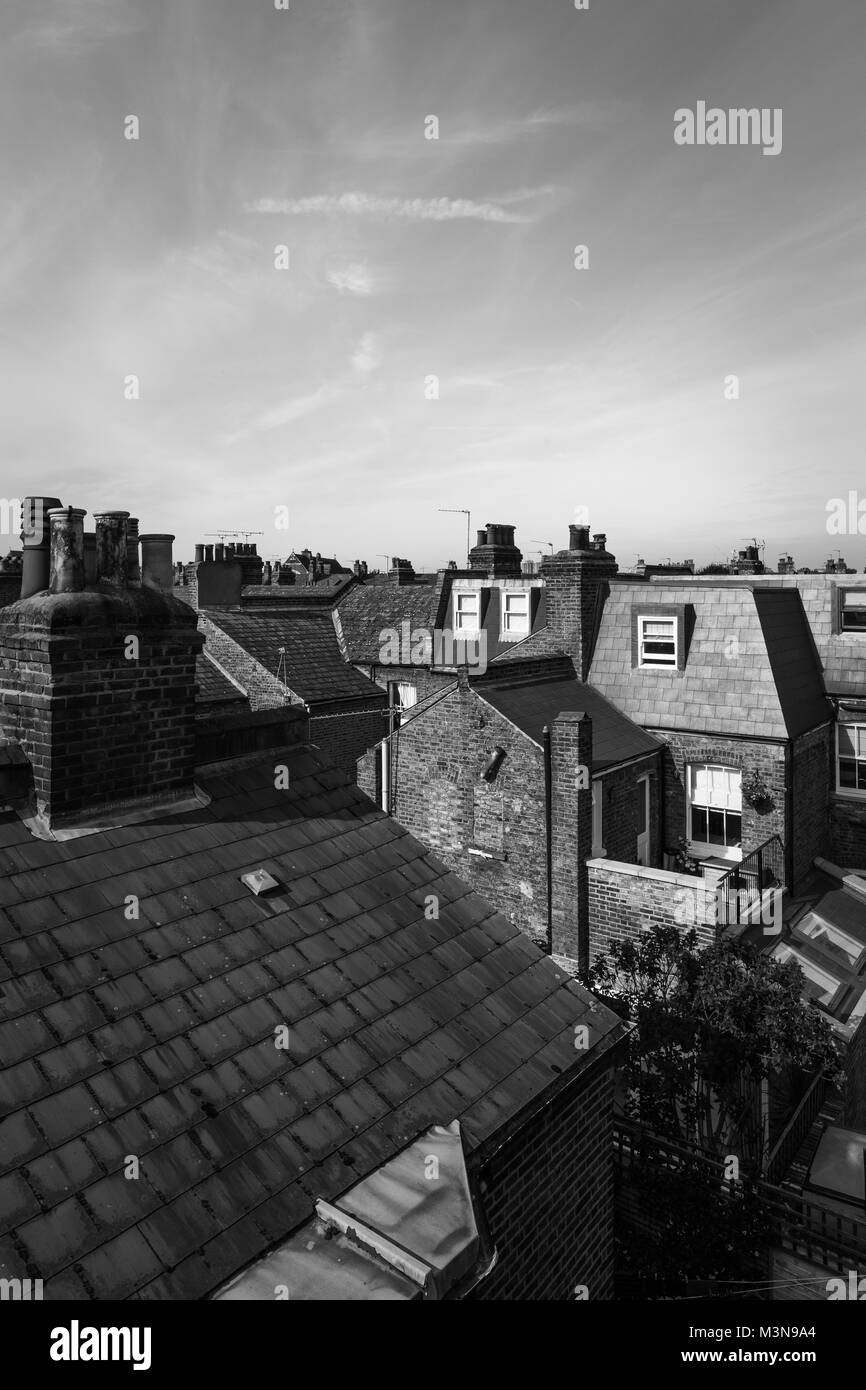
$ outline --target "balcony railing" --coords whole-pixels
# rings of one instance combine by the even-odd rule
[[[717,881],[717,892],[723,894],[727,907],[727,924],[738,924],[749,919],[750,912],[761,903],[763,895],[768,889],[785,888],[785,858],[784,847],[779,835],[773,835],[719,877]]]

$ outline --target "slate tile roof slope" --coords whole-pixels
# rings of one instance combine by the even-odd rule
[[[617,583],[611,584],[589,673],[589,682],[638,723],[646,727],[785,738],[822,723],[830,717],[813,654],[810,670],[808,633],[796,614],[799,602],[793,593],[786,604],[756,600],[755,589],[747,584],[738,585]],[[632,608],[690,604],[696,617],[683,671],[640,669],[632,666]],[[791,671],[803,692],[783,688],[791,683]]]
[[[404,585],[398,585],[389,580],[384,583],[355,585],[340,599],[334,617],[342,634],[346,660],[363,664],[379,663],[383,640],[380,635],[384,629],[393,629],[401,635],[401,624],[408,620],[411,630],[424,629],[432,633],[437,626],[440,602],[438,582]]]
[[[0,1277],[42,1277],[47,1298],[202,1298],[310,1219],[316,1197],[331,1199],[385,1162],[430,1125],[459,1119],[470,1153],[552,1094],[622,1036],[622,1024],[499,914],[308,747],[279,753],[290,769],[290,791],[274,790],[273,759],[199,778],[212,800],[205,810],[56,842],[36,840],[10,810],[0,819]],[[238,876],[261,865],[281,882],[273,896],[253,896]],[[575,1052],[574,1025],[589,1024],[591,1047]],[[127,920],[123,905],[131,893],[140,897],[139,920]],[[140,1159],[138,1180],[123,1177],[128,1155]],[[425,920],[427,895],[439,899],[439,918]],[[287,1051],[274,1045],[280,1027],[289,1026]]]
[[[208,704],[232,702],[244,706],[249,704],[244,693],[202,652],[198,655],[196,663],[196,699],[198,704]]]
[[[778,589],[798,590],[823,670],[825,686],[829,693],[843,696],[866,695],[866,636],[834,631],[834,609],[838,588],[866,588],[866,575],[816,574],[757,576],[735,581],[741,585],[745,582],[757,592]],[[717,585],[734,582],[716,577],[712,582]]]
[[[545,725],[550,725],[560,712],[584,710],[592,719],[593,739],[592,771],[597,772],[641,755],[658,751],[661,745],[657,739],[642,729],[591,686],[571,679],[532,682],[513,686],[497,686],[486,683],[476,691],[480,695],[541,747],[543,743],[542,731]]]
[[[205,616],[275,676],[280,661],[279,648],[285,648],[285,680],[290,688],[306,701],[364,697],[381,698],[382,690],[345,661],[340,651],[330,612],[288,611],[278,613],[216,608],[208,608]]]

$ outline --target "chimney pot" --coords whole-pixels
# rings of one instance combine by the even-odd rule
[[[204,562],[204,543],[195,544],[195,554],[194,563],[198,564]]]
[[[175,536],[171,534],[156,533],[141,536],[142,558],[142,582],[144,586],[155,589],[171,591],[173,587],[173,567],[172,546]]]
[[[36,593],[48,589],[50,572],[50,526],[48,514],[51,509],[59,508],[63,505],[58,498],[30,496],[24,498],[22,504],[22,525],[21,538],[23,546],[21,598],[26,598]]]
[[[139,558],[139,519],[130,517],[127,524],[128,574],[129,583],[140,584],[141,576]]]
[[[204,558],[206,563],[211,563],[213,560],[213,544],[205,544],[204,549]]]
[[[87,511],[74,507],[51,508],[48,514],[50,526],[51,546],[51,559],[49,587],[51,593],[79,592],[85,588],[84,538],[83,523]]]
[[[127,588],[128,576],[128,525],[129,513],[125,511],[110,511],[94,514],[96,526],[96,567],[97,583],[104,582],[118,588]]]
[[[221,562],[225,559],[225,547],[224,543],[214,543],[214,560]]]
[[[569,550],[588,550],[590,547],[590,530],[589,526],[571,524],[569,527]]]

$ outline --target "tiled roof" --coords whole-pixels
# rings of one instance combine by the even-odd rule
[[[829,707],[821,691],[820,675],[796,595],[757,597],[752,585],[616,583],[610,585],[589,675],[590,682],[641,726],[783,738],[795,735],[830,718]],[[632,665],[632,609],[688,604],[695,611],[684,671],[641,669]]]
[[[481,696],[540,746],[543,742],[542,732],[545,725],[549,726],[559,713],[569,711],[584,711],[592,719],[593,739],[593,756],[592,771],[597,772],[641,755],[658,751],[661,744],[621,712],[595,689],[574,679],[530,682],[512,686],[501,686],[485,683],[476,689]]]
[[[207,617],[275,677],[280,663],[279,648],[285,648],[285,663],[280,669],[281,679],[305,701],[330,700],[363,697],[382,698],[383,690],[343,660],[330,614],[305,611],[274,612],[211,608],[207,610]]]
[[[569,1081],[621,1035],[622,1024],[414,839],[305,747],[201,780],[211,802],[203,810],[54,842],[34,839],[11,811],[0,820],[0,1277],[42,1277],[46,1299],[205,1297],[311,1217],[316,1198],[332,1199],[382,1164],[430,1125],[459,1119],[469,1155]],[[239,876],[261,865],[281,884],[274,895],[255,897]],[[290,791],[274,790],[274,757],[290,768]],[[589,1024],[592,1048],[575,1051],[574,1026]],[[136,1181],[123,1176],[132,1155],[141,1165]],[[130,894],[139,898],[139,920],[127,920]],[[439,918],[424,917],[430,894],[438,899]],[[275,1045],[281,1027],[289,1027],[287,1051]]]
[[[422,628],[431,633],[437,626],[440,597],[438,582],[402,585],[390,580],[382,583],[357,585],[351,588],[339,602],[336,612],[344,643],[347,661],[363,663],[379,663],[383,640],[381,632],[394,629],[399,635],[402,631],[401,624],[408,620],[411,632]]]
[[[196,663],[196,704],[225,704],[229,702],[246,706],[248,702],[244,693],[202,652],[198,655]]]

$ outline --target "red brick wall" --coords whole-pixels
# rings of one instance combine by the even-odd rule
[[[480,1167],[480,1193],[485,1218],[499,1257],[491,1275],[469,1295],[470,1299],[571,1301],[578,1286],[585,1286],[589,1301],[608,1300],[613,1296],[613,1259],[614,1184],[612,1130],[614,1080],[611,1066],[596,1070],[580,1076]]]

